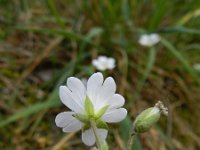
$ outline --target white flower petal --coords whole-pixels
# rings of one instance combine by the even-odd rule
[[[126,116],[127,114],[127,110],[123,108],[118,108],[120,109],[113,109],[106,112],[101,118],[102,121],[110,123],[114,123],[122,121]]]
[[[139,43],[144,46],[148,45],[149,40],[148,41],[149,38],[147,37],[149,36],[145,34],[143,35],[139,38]]]
[[[92,61],[93,66],[97,67],[99,65],[99,61],[95,59]]]
[[[150,38],[153,44],[155,44],[159,42],[160,40],[160,36],[158,34],[152,33],[154,34],[150,34]]]
[[[106,78],[102,86],[99,90],[97,94],[98,96],[96,98],[96,103],[94,103],[94,107],[96,111],[96,112],[100,109],[106,105],[108,105],[108,103],[107,102],[110,97],[113,96],[116,90],[116,84],[113,78],[111,77],[107,77],[109,78]]]
[[[82,132],[82,139],[83,143],[89,146],[91,146],[95,144],[95,136],[93,131],[91,128]],[[102,144],[104,143],[108,133],[108,131],[104,129],[97,128],[97,134],[99,138],[101,144]]]
[[[93,60],[92,62],[93,66],[97,67],[95,68],[101,71],[103,71],[107,69],[107,57],[103,56],[99,56],[98,58]]]
[[[98,128],[97,131],[98,136],[101,144],[103,145],[107,136],[108,132],[106,129],[102,129]]]
[[[124,97],[119,94],[114,94],[113,96],[108,99],[108,101],[109,109],[118,108],[124,105],[125,101]]]
[[[102,86],[101,91],[100,91],[103,96],[104,94],[104,98],[107,98],[113,95],[116,91],[116,84],[113,78],[111,77],[107,77],[109,78],[106,78]]]
[[[81,122],[77,120],[76,120],[72,122],[67,126],[62,129],[63,132],[75,132],[81,129],[83,126]]]
[[[82,105],[80,101],[77,101],[77,99],[74,99],[70,90],[65,86],[60,86],[59,91],[59,96],[63,104],[64,104],[73,111],[79,113],[83,112],[83,110],[84,110]]]
[[[70,77],[69,79],[68,77],[67,84],[68,88],[72,91],[72,94],[73,98],[80,102],[83,107],[84,105],[84,101],[86,97],[86,91],[85,87],[81,81],[82,80],[78,80],[80,79],[74,77]]]
[[[101,71],[105,71],[107,68],[107,64],[100,63],[97,67],[98,70]]]
[[[63,128],[63,132],[72,132],[77,131],[81,129],[83,125],[80,121],[73,117],[72,115],[76,113],[72,112],[63,112],[61,113],[60,113],[56,116],[55,121],[56,125],[59,127]]]
[[[106,63],[108,58],[105,56],[99,56],[98,59],[98,61],[102,63]]]
[[[101,71],[103,71],[107,69],[113,69],[115,66],[115,59],[111,57],[101,56],[97,57],[99,58],[93,60],[92,62],[93,66],[97,67],[95,68]]]
[[[140,40],[139,38],[139,43],[144,46],[148,46],[148,47],[152,46],[156,44],[160,41],[160,36],[158,34],[154,33],[152,34],[147,34],[141,35]]]
[[[99,73],[95,73],[88,79],[87,86],[87,97],[88,95],[93,104],[93,106],[95,102],[97,98],[96,99],[97,95],[97,94],[99,90],[99,89],[102,85],[103,81],[103,77],[102,73],[98,72]]]
[[[82,139],[83,143],[89,146],[91,146],[95,144],[95,137],[92,129],[88,129],[90,130],[86,130],[82,132]]]
[[[109,58],[107,62],[107,68],[109,69],[113,69],[115,66],[115,59],[113,58]]]

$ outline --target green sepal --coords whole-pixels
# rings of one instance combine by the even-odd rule
[[[100,120],[97,120],[96,122],[97,128],[101,128],[109,130],[108,129],[108,125],[104,122]]]
[[[152,107],[150,108],[149,108],[145,110],[140,114],[136,117],[136,119],[134,123],[134,128],[135,132],[139,133],[143,133],[147,131],[159,120],[160,116],[160,112],[156,113],[152,115],[150,115],[152,110],[155,108]]]
[[[107,105],[103,107],[95,114],[95,119],[99,119],[106,111],[108,109],[109,105]]]
[[[105,141],[103,146],[102,149],[105,150],[109,150],[109,148],[107,142]]]
[[[92,103],[88,96],[87,95],[84,103],[84,106],[86,114],[89,118],[94,116],[95,113],[93,104]]]
[[[89,122],[88,117],[82,114],[72,114],[74,115],[71,115],[80,121],[87,124]]]

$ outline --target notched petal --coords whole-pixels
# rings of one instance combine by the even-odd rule
[[[81,129],[83,125],[82,122],[81,122],[75,118],[73,116],[74,112],[63,112],[61,113],[60,113],[56,116],[55,121],[56,125],[59,127],[63,128],[63,132],[73,132],[77,131]]]
[[[125,118],[127,114],[127,110],[123,108],[118,108],[120,109],[113,109],[106,112],[101,118],[101,120],[109,123],[114,123],[122,121],[124,118],[125,120]]]
[[[95,143],[95,137],[93,132],[91,128],[88,130],[86,130],[82,131],[82,140],[85,145],[90,146],[94,145]]]

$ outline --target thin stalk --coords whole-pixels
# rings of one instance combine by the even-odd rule
[[[135,136],[135,134],[131,134],[128,140],[127,149],[128,150],[132,150],[133,140]]]
[[[94,120],[92,120],[90,121],[91,125],[91,126],[93,130],[95,137],[97,146],[99,150],[102,150],[102,148],[99,137],[98,137],[96,124]]]

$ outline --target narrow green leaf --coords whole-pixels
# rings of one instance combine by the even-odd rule
[[[184,58],[184,56],[173,46],[170,42],[163,38],[162,38],[161,42],[171,53],[173,55],[178,59],[176,60],[179,60],[182,64],[185,69],[193,78],[197,83],[199,85],[200,85],[200,81],[198,77],[191,66],[190,65],[186,58]]]
[[[47,5],[50,11],[53,15],[55,17],[56,21],[59,25],[61,28],[65,28],[65,25],[58,12],[55,6],[55,4],[53,0],[47,0],[47,4],[49,5]]]
[[[173,27],[161,29],[160,29],[156,32],[165,33],[181,33],[194,34],[195,35],[196,34],[200,34],[200,30],[191,28],[189,28],[182,26],[178,26],[180,27]]]
[[[195,10],[193,10],[185,15],[179,20],[178,21],[176,24],[176,26],[182,26],[189,22],[192,18],[195,18],[200,16],[200,9],[199,8]]]
[[[34,32],[44,34],[51,35],[55,36],[55,35],[64,37],[75,40],[79,40],[78,41],[83,39],[83,36],[75,33],[74,32],[60,29],[56,29],[42,28],[29,28],[28,26],[28,28],[24,26],[25,27],[18,26],[16,27],[15,28],[15,29],[20,30],[27,32]]]
[[[120,134],[122,138],[125,143],[127,142],[130,134],[132,125],[132,121],[131,121],[129,116],[128,116],[121,122],[120,123]]]
[[[142,144],[141,144],[139,139],[138,136],[136,136],[133,141],[132,150],[142,150]]]
[[[165,14],[166,14],[167,2],[166,0],[156,0],[155,2],[155,6],[150,22],[149,26],[149,30],[151,30],[157,28],[162,20]]]
[[[83,40],[80,44],[80,49],[81,53],[85,52],[83,51],[88,43],[95,43],[92,39],[97,36],[98,36],[103,33],[103,29],[99,27],[95,27],[93,28],[84,36]]]

